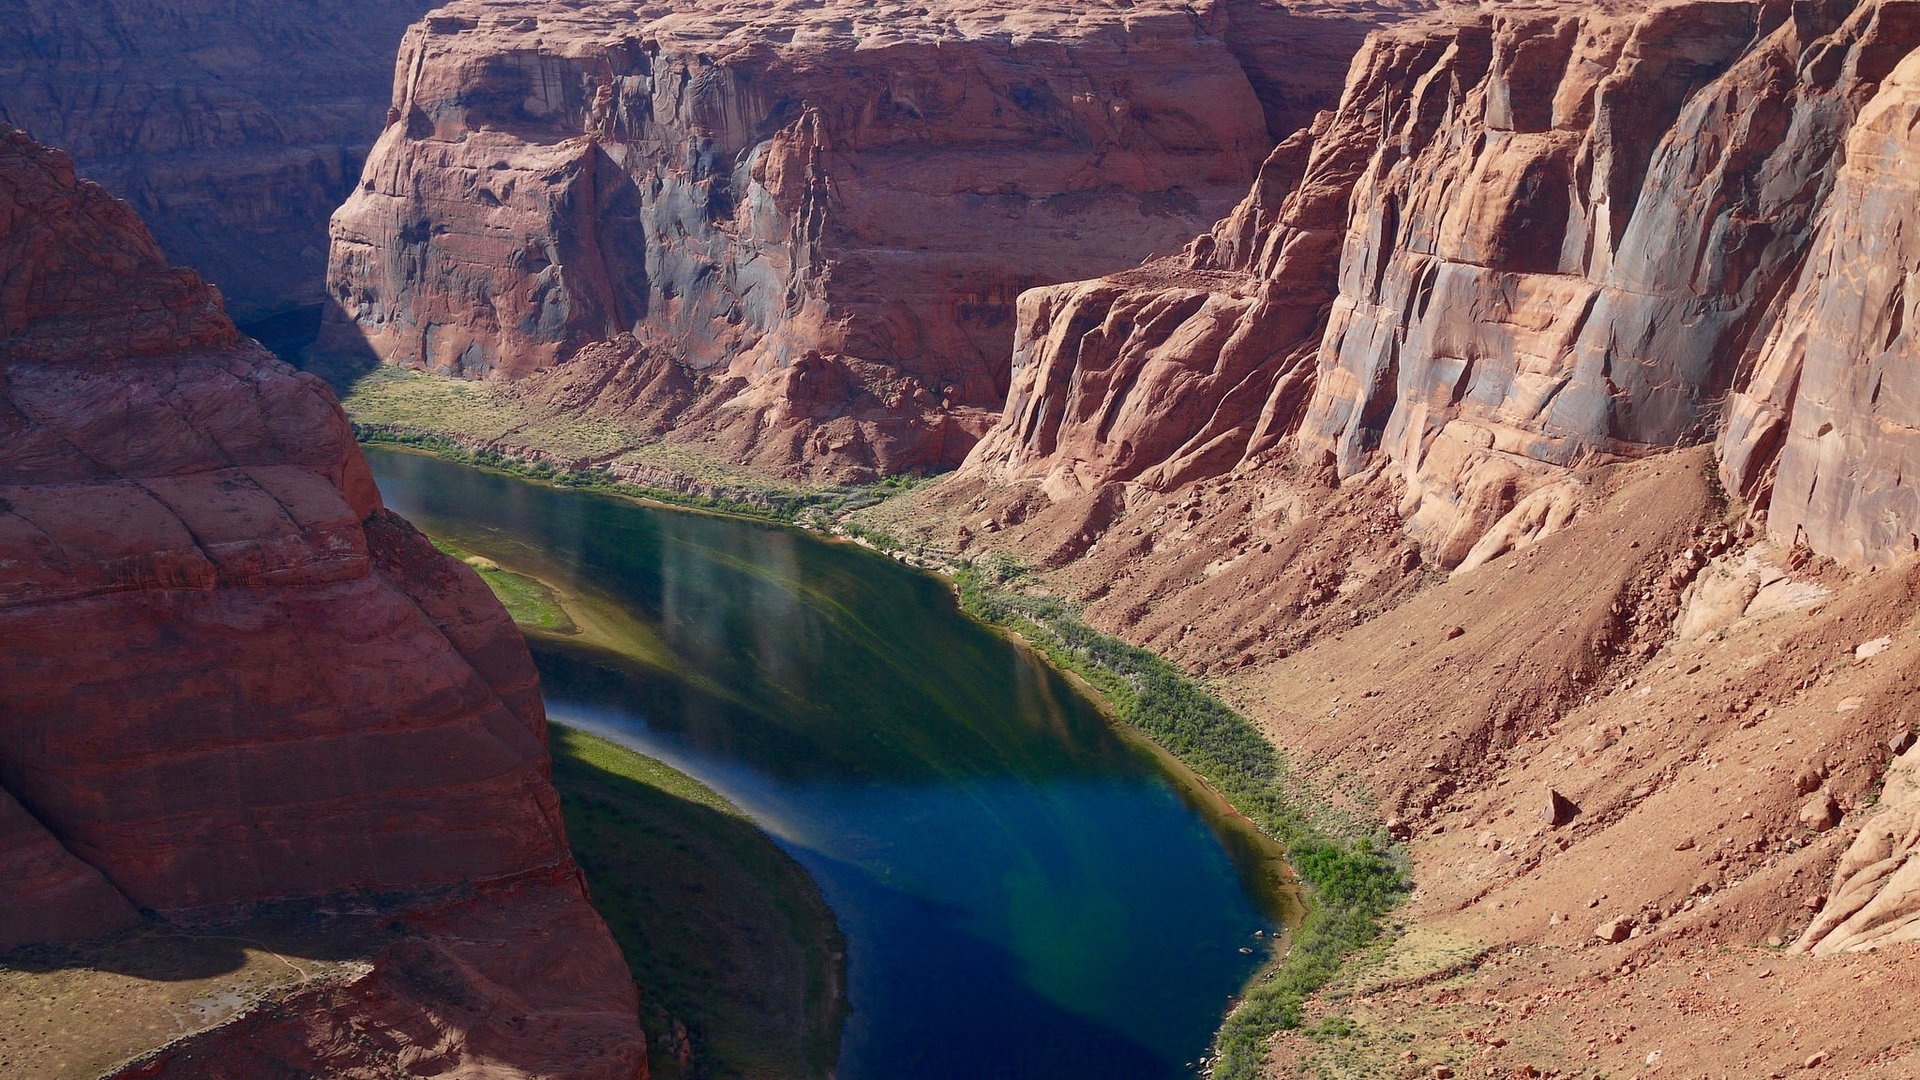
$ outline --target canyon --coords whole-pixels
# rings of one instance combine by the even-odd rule
[[[449,1075],[490,1075],[497,1062],[535,1073],[629,1078],[646,1073],[633,984],[572,863],[547,772],[544,713],[526,644],[482,581],[384,508],[342,412],[320,380],[294,371],[236,332],[214,291],[191,272],[170,266],[131,209],[14,128],[0,135],[0,657],[1,864],[0,947],[74,940],[120,930],[154,942],[205,926],[246,939],[255,913],[296,907],[312,919],[389,925],[349,972],[254,1001],[240,1020],[170,1044],[126,1067],[128,1076],[386,1075],[399,1068]],[[551,935],[571,944],[558,964],[537,943]]]
[[[1369,1061],[1359,1075],[1648,1073],[1776,1075],[1825,1066],[1858,1076],[1906,1075],[1914,1050],[1875,1019],[1887,1001],[1913,1001],[1910,851],[1916,516],[1906,231],[1919,194],[1906,162],[1920,21],[1907,3],[1680,3],[1646,9],[1514,4],[1440,13],[1376,33],[1356,56],[1341,103],[1274,149],[1246,200],[1176,257],[1022,295],[1005,413],[952,478],[865,515],[870,526],[955,559],[1023,559],[1093,623],[1204,672],[1321,786],[1406,841],[1416,884],[1405,934],[1329,1013],[1374,1035],[1338,1052],[1297,1036],[1276,1041],[1266,1067],[1277,1076]]]
[[[1020,586],[1190,670],[1260,727],[1321,799],[1403,854],[1415,885],[1393,934],[1263,1051],[1268,1075],[1913,1074],[1920,1051],[1886,1016],[1914,1003],[1920,632],[1920,408],[1904,287],[1914,270],[1920,6],[1906,0],[1421,4],[838,4],[456,0],[396,32],[390,96],[354,98],[367,146],[304,157],[297,214],[235,209],[239,221],[307,221],[336,192],[316,366],[358,377],[391,365],[450,377],[474,412],[398,426],[515,457],[669,486],[648,446],[794,490],[945,471],[840,523],[928,565],[1017,567]],[[426,941],[229,1026],[287,1062],[369,1051],[316,1016],[355,1009],[458,1066],[489,1052],[628,1074],[641,1050],[612,943],[517,999],[542,1022],[505,1033],[419,989],[446,969],[482,975],[481,1002],[526,978],[495,934],[518,918],[601,941],[560,840],[526,651],[484,589],[384,510],[327,392],[242,340],[199,279],[168,267],[135,221],[56,156],[9,134],[0,304],[8,546],[0,629],[21,669],[0,691],[21,735],[0,743],[0,865],[18,868],[0,925],[40,942],[172,913],[361,889],[401,889]],[[293,745],[337,755],[351,791],[287,770]],[[312,286],[317,254],[261,288],[261,311]],[[189,1076],[227,1048],[190,1042],[147,1066]],[[77,91],[38,90],[43,115],[93,116]],[[341,664],[268,679],[275,658],[323,651]],[[251,736],[238,701],[258,701],[285,730]],[[119,188],[179,173],[134,154]],[[222,793],[214,812],[181,817],[182,791]],[[197,210],[210,268],[233,258]],[[390,703],[347,733],[345,701]],[[513,424],[475,435],[471,416],[512,408]],[[532,433],[563,423],[594,434],[542,443]]]
[[[1332,101],[1359,37],[1390,13],[1238,0],[1203,3],[847,5],[777,2],[546,5],[478,0],[446,5],[408,31],[396,68],[394,102],[358,187],[333,219],[328,318],[316,351],[337,361],[361,357],[494,381],[527,380],[535,397],[565,394],[569,411],[635,424],[640,433],[787,477],[842,480],[955,466],[1004,400],[1014,301],[1022,290],[1177,250],[1239,199],[1267,148]]]
[[[1023,297],[1008,412],[962,472],[1037,483],[1051,497],[1070,499],[1118,482],[1160,491],[1225,474],[1278,446],[1349,479],[1384,461],[1402,485],[1397,510],[1432,561],[1446,568],[1485,561],[1484,539],[1539,529],[1569,468],[1715,441],[1726,487],[1772,518],[1771,535],[1857,565],[1883,565],[1916,549],[1901,476],[1900,387],[1880,374],[1904,346],[1897,285],[1905,257],[1877,249],[1906,207],[1883,173],[1908,76],[1897,68],[1920,33],[1902,4],[1765,5],[1669,3],[1640,16],[1541,11],[1445,18],[1376,35],[1355,62],[1342,105],[1274,151],[1247,201],[1182,255],[1109,278],[1035,291]],[[1889,267],[1870,289],[1833,269],[1840,254]]]
[[[174,264],[193,267],[219,287],[229,311],[244,323],[295,311],[317,318],[326,263],[328,217],[353,187],[389,104],[393,55],[405,28],[433,6],[425,0],[288,0],[156,5],[138,0],[20,0],[0,29],[0,119],[74,156],[82,173],[133,205]]]

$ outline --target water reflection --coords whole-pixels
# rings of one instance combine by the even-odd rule
[[[428,531],[554,583],[622,629],[617,649],[546,637],[534,643],[551,715],[658,756],[725,793],[772,833],[816,878],[848,937],[850,1014],[838,1074],[844,1080],[876,1078],[1168,1078],[1203,1051],[1226,1001],[1253,971],[1252,931],[1275,926],[1266,855],[1175,785],[1154,758],[1112,732],[1091,703],[1037,659],[958,615],[943,584],[868,553],[784,529],[543,488],[417,456],[369,453],[388,503]]]

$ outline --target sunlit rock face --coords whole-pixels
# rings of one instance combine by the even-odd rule
[[[1605,455],[1633,456],[1712,438],[1725,395],[1743,380],[1756,335],[1779,315],[1781,297],[1802,264],[1856,113],[1920,34],[1903,5],[1804,4],[1793,7],[1709,2],[1668,4],[1628,17],[1568,15],[1485,19],[1460,27],[1430,88],[1447,82],[1465,93],[1410,95],[1394,141],[1375,158],[1357,194],[1337,302],[1322,347],[1321,381],[1301,427],[1302,447],[1334,454],[1342,473],[1354,473],[1371,453],[1386,453],[1409,485],[1404,514],[1453,561],[1551,470]]]
[[[571,864],[548,771],[537,678],[521,636],[483,583],[383,506],[344,417],[323,383],[292,370],[234,331],[215,292],[191,272],[170,267],[128,206],[75,176],[70,160],[9,128],[0,132],[0,717],[0,867],[0,947],[98,934],[154,913],[232,911],[254,901],[456,885],[487,888],[566,929],[580,963],[546,970],[614,1069],[577,1074],[632,1076],[641,1054],[633,987]],[[519,1035],[480,1015],[474,1041],[538,1061],[556,1053],[545,1014]],[[510,955],[470,959],[466,990],[421,998],[419,1009],[467,1009],[460,995],[498,992]]]
[[[1271,145],[1335,99],[1346,63],[1370,22],[1267,2],[1004,5],[952,1],[908,8],[754,0],[570,5],[466,0],[439,9],[408,32],[397,67],[393,108],[358,188],[334,219],[325,348],[467,375],[512,379],[570,360],[586,344],[627,335],[733,380],[724,397],[746,413],[780,426],[781,371],[818,355],[862,387],[906,379],[911,387],[881,395],[900,416],[930,418],[915,431],[879,432],[870,459],[936,467],[954,464],[1003,402],[1019,292],[1179,250],[1238,200]],[[802,438],[790,455],[821,470],[870,463]]]
[[[174,264],[193,266],[220,288],[232,313],[241,320],[321,303],[328,217],[352,188],[389,105],[393,55],[405,27],[431,7],[429,0],[264,0],[156,5],[146,0],[14,0],[0,26],[0,119],[74,155],[83,173],[134,205]]]
[[[1792,290],[1781,298],[1776,320],[1753,359],[1753,374],[1729,400],[1723,442],[1723,482],[1769,509],[1769,531],[1784,543],[1802,543],[1851,564],[1887,564],[1920,551],[1920,433],[1920,349],[1908,325],[1907,285],[1920,267],[1920,173],[1920,141],[1913,132],[1920,115],[1920,61],[1908,55],[1861,110],[1848,138],[1824,219]]]
[[[1373,35],[1352,65],[1340,106],[1274,152],[1248,200],[1182,256],[1111,278],[1035,291],[1023,298],[1008,407],[966,468],[979,475],[1039,480],[1055,499],[1125,481],[1160,489],[1223,473],[1276,446],[1349,477],[1384,465],[1402,484],[1401,516],[1443,566],[1462,563],[1485,536],[1563,517],[1550,488],[1573,467],[1721,438],[1726,484],[1772,510],[1773,535],[1855,563],[1880,563],[1914,549],[1917,511],[1905,468],[1913,411],[1901,380],[1905,217],[1913,200],[1903,163],[1908,51],[1920,42],[1920,21],[1904,3],[1777,5],[1684,0],[1651,8],[1568,5],[1444,13]]]

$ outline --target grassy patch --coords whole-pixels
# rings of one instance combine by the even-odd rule
[[[620,946],[641,989],[655,1077],[811,1077],[827,1075],[836,1060],[843,1007],[839,983],[845,949],[836,923],[807,873],[720,795],[664,764],[578,730],[552,725],[553,781],[560,794],[568,835],[598,908]],[[694,1055],[685,1069],[675,1057],[675,1023],[683,1025]]]
[[[1285,847],[1291,865],[1308,890],[1309,908],[1284,958],[1248,988],[1240,1006],[1227,1018],[1216,1037],[1214,1076],[1223,1080],[1249,1080],[1257,1075],[1267,1039],[1278,1030],[1300,1027],[1305,999],[1337,975],[1344,956],[1380,937],[1382,919],[1408,888],[1402,867],[1366,833],[1334,828],[1305,809],[1283,757],[1252,724],[1165,660],[1084,625],[1070,607],[1058,599],[1030,595],[1015,587],[1022,572],[1003,560],[983,566],[962,567],[954,576],[963,609],[982,621],[1020,633],[1053,663],[1079,675],[1103,695],[1117,716],[1176,755],[1262,830]]]
[[[633,424],[555,412],[527,402],[484,383],[388,364],[333,383],[362,443],[402,446],[529,480],[642,497],[665,504],[783,522],[825,523],[845,513],[875,505],[920,483],[922,478],[889,475],[871,484],[835,485],[792,483],[722,463],[694,447],[670,444]],[[650,486],[648,478],[674,487]]]
[[[445,541],[435,538],[431,541],[438,550],[465,563],[476,571],[507,610],[514,622],[522,627],[564,634],[575,633],[576,627],[552,590],[545,584],[533,578],[506,570],[491,560],[467,552]]]
[[[769,487],[727,489],[727,494],[707,495],[650,487],[618,478],[606,464],[582,468],[559,467],[543,458],[525,458],[484,447],[473,449],[454,438],[431,431],[355,422],[356,439],[366,445],[396,447],[428,454],[471,467],[488,470],[539,483],[641,499],[672,506],[784,524],[831,521],[840,514],[873,505],[912,486],[889,479],[870,485],[833,486],[810,490]]]

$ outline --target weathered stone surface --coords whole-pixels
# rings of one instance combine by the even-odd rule
[[[939,469],[961,457],[997,417],[987,410],[941,403],[919,381],[888,365],[811,352],[760,378],[732,376],[721,370],[704,370],[674,357],[666,350],[625,334],[583,347],[566,362],[497,388],[501,395],[556,421],[600,420],[616,422],[639,437],[719,451],[725,460],[777,475],[804,471],[808,463],[830,462],[829,470],[840,477],[860,478]]]
[[[1809,799],[1801,806],[1798,817],[1802,825],[1817,832],[1823,832],[1834,827],[1838,823],[1840,816],[1840,808],[1830,794],[1821,792]]]
[[[1579,808],[1574,802],[1558,791],[1549,789],[1539,803],[1536,813],[1539,820],[1545,825],[1555,828],[1568,824],[1579,814]]]
[[[513,378],[568,360],[584,345],[627,333],[751,385],[725,401],[751,416],[766,415],[787,392],[777,373],[813,354],[850,365],[881,364],[917,385],[900,406],[922,414],[1001,405],[1015,298],[1023,289],[1177,250],[1239,199],[1272,141],[1330,101],[1363,28],[1359,22],[1266,2],[1027,5],[951,2],[911,8],[748,0],[719,5],[663,0],[638,7],[459,0],[412,28],[402,48],[392,112],[358,189],[334,219],[325,349],[477,376]],[[833,469],[834,454],[802,439],[798,449]],[[968,441],[957,439],[940,464],[954,464]]]
[[[1458,29],[1445,66],[1429,73],[1460,92],[1414,99],[1357,193],[1341,284],[1322,354],[1322,377],[1302,430],[1303,449],[1334,453],[1344,474],[1383,451],[1408,482],[1405,513],[1415,529],[1436,539],[1442,562],[1454,562],[1554,466],[1664,449],[1708,438],[1719,399],[1735,383],[1749,339],[1797,268],[1854,110],[1920,34],[1902,5],[1774,5],[1679,1],[1631,17],[1579,13],[1483,17]]]
[[[592,978],[572,969],[554,995],[531,973],[509,984],[526,1004],[527,1030],[501,1033],[499,1065],[523,1050],[551,1067],[540,1030],[565,1027],[574,1013],[597,1015],[594,1058],[637,1068],[644,1047],[632,1012],[633,989],[574,872],[549,781],[537,677],[519,632],[479,578],[384,508],[343,416],[325,386],[239,338],[210,290],[191,274],[167,267],[133,214],[94,184],[75,180],[66,158],[0,128],[0,250],[9,258],[0,296],[0,716],[0,858],[20,872],[0,878],[0,910],[31,910],[27,922],[7,921],[2,940],[73,936],[123,925],[133,906],[171,914],[355,890],[410,890],[545,873],[557,883],[546,906]],[[473,1074],[482,1061],[453,1046],[445,1072]]]
[[[127,927],[138,921],[138,911],[95,869],[77,859],[5,790],[0,788],[0,880],[7,884],[0,892],[0,952],[27,943],[82,938]]]
[[[432,5],[428,0],[240,0],[228,4],[155,4],[145,0],[15,0],[0,23],[0,118],[73,155],[85,174],[133,204],[175,263],[197,267],[219,285],[235,315],[243,320],[296,306],[317,305],[322,299],[328,216],[352,188],[389,105],[393,54],[404,28]]]
[[[127,204],[107,198],[74,199],[79,185],[66,155],[37,145],[16,129],[0,129],[0,314],[0,362],[23,358],[60,362],[104,352],[131,355],[236,345],[240,337],[221,311],[218,295],[190,271],[171,267]]]
[[[1826,903],[1795,944],[1795,950],[1825,954],[1874,948],[1888,944],[1920,940],[1920,860],[1911,857],[1920,839],[1920,750],[1910,749],[1900,755],[1885,774],[1879,803],[1835,867]],[[1813,828],[1824,827],[1806,821],[1803,810],[1802,822]]]
[[[1295,145],[1277,151],[1247,204],[1179,260],[1125,275],[1034,292],[1023,301],[1010,406],[967,467],[974,474],[1038,481],[1055,500],[1124,480],[1159,489],[1228,472],[1295,432],[1294,452],[1349,477],[1385,464],[1404,487],[1399,512],[1439,566],[1474,565],[1565,525],[1568,500],[1556,493],[1570,468],[1707,441],[1723,428],[1728,482],[1775,508],[1774,533],[1853,563],[1883,562],[1920,545],[1909,434],[1917,418],[1900,381],[1906,237],[1914,184],[1903,169],[1911,75],[1893,68],[1920,40],[1920,12],[1903,0],[1785,5],[1682,0],[1650,8],[1544,4],[1448,13],[1374,35],[1355,61],[1340,106]],[[1276,298],[1291,307],[1277,331],[1266,326]]]
[[[1729,400],[1722,476],[1727,485],[1768,507],[1768,530],[1783,543],[1800,543],[1849,563],[1883,565],[1920,551],[1920,432],[1920,350],[1908,325],[1908,280],[1920,267],[1920,183],[1912,164],[1920,158],[1920,138],[1912,130],[1920,114],[1920,58],[1907,55],[1864,109],[1850,133],[1823,225],[1757,359],[1753,379]],[[1905,18],[1920,24],[1920,11],[1905,11]]]
[[[579,900],[579,885],[572,872],[557,868],[485,887],[451,902],[399,914],[407,936],[378,957],[366,974],[346,984],[318,986],[262,1006],[216,1030],[177,1042],[113,1074],[125,1080],[253,1080],[265,1076],[321,1076],[343,1080],[384,1080],[392,1076],[564,1077],[570,1080],[644,1080],[648,1073],[633,1053],[637,1004],[627,972],[597,915]]]
[[[1423,38],[1383,34],[1372,38],[1353,66],[1342,107],[1274,148],[1249,195],[1212,232],[1193,243],[1181,256],[1103,279],[1034,290],[1021,297],[1014,347],[1013,382],[1001,423],[978,445],[967,471],[1001,479],[1035,479],[1056,499],[1117,482],[1135,482],[1160,491],[1221,472],[1291,431],[1313,387],[1314,365],[1328,306],[1333,302],[1349,196],[1374,148],[1380,121],[1369,104],[1388,99],[1406,70],[1420,67],[1439,46]]]

